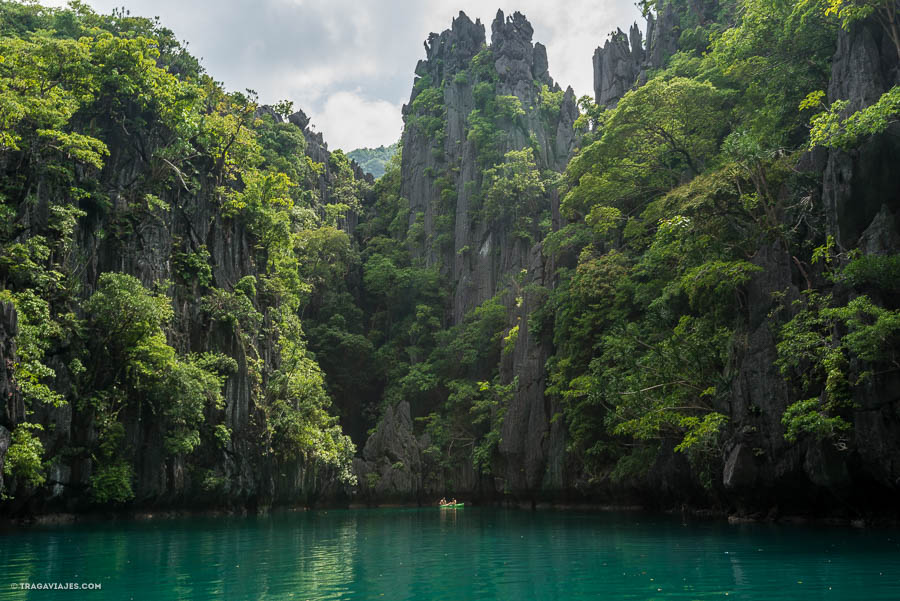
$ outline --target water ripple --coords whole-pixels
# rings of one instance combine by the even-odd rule
[[[508,511],[468,508],[459,511],[419,510],[323,511],[258,518],[189,519],[86,524],[7,531],[0,535],[0,599],[194,599],[327,600],[594,599],[687,600],[735,599],[780,601],[900,599],[900,552],[898,532],[700,523],[683,526],[678,520],[598,513]],[[102,591],[78,592],[12,590],[19,582],[100,582]]]

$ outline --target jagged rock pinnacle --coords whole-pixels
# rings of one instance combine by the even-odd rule
[[[636,23],[631,26],[629,37],[620,29],[612,33],[603,46],[596,49],[593,58],[595,99],[600,106],[614,107],[624,94],[640,80],[645,69],[646,56],[642,43],[642,36]]]

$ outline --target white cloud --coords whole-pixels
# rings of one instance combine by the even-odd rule
[[[364,98],[358,90],[353,92],[341,91],[329,96],[321,110],[311,113],[311,119],[317,130],[322,132],[331,149],[341,148],[348,151],[361,147],[375,147],[389,144],[399,139],[402,126],[400,106],[383,100],[373,100]]]
[[[358,89],[360,79],[377,77],[379,73],[377,65],[372,57],[358,61],[350,57],[342,57],[342,60],[335,60],[328,64],[290,65],[267,72],[263,71],[255,75],[261,100],[265,102],[272,102],[282,99],[289,99],[305,110],[321,106],[335,90]]]

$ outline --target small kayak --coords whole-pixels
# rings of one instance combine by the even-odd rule
[[[442,509],[449,509],[454,508],[452,509],[460,508],[464,507],[464,503],[458,503],[454,504],[443,504],[438,506]]]

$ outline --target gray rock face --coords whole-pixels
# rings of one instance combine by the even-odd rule
[[[16,352],[15,337],[18,333],[18,323],[16,310],[11,303],[0,302],[0,493],[5,491],[4,475],[3,470],[7,451],[11,442],[11,430],[25,418],[24,406],[20,392],[13,378],[14,367],[18,359]]]
[[[620,29],[613,33],[603,46],[596,49],[593,58],[595,102],[610,109],[615,106],[625,93],[641,84],[646,78],[645,71],[648,66],[640,32],[637,24],[633,24],[630,31],[630,38]]]
[[[520,12],[516,12],[510,17],[504,20],[504,14],[499,9],[491,27],[492,34],[491,45],[495,55],[495,68],[502,82],[514,85],[522,81],[527,81],[533,77],[532,69],[534,65],[534,47],[531,41],[533,33],[533,27]],[[547,65],[546,52],[544,51],[539,70],[547,71]]]
[[[631,27],[627,36],[620,28],[612,32],[602,47],[596,48],[593,57],[595,103],[606,108],[614,108],[627,91],[645,84],[648,70],[662,68],[670,56],[678,50],[678,16],[672,3],[662,3],[658,18],[651,13],[647,16],[646,35],[646,47],[643,41],[639,26],[635,22]]]
[[[900,221],[897,214],[892,214],[886,203],[881,208],[872,221],[860,237],[859,248],[863,253],[871,255],[886,255],[900,249]]]
[[[421,455],[422,447],[414,435],[409,403],[404,400],[395,406],[387,408],[375,431],[366,443],[361,459],[355,459],[354,470],[357,475],[359,496],[363,499],[376,499],[380,501],[407,501],[421,499],[423,494],[423,464]]]
[[[798,447],[786,444],[781,418],[790,398],[787,383],[774,365],[777,356],[774,337],[767,317],[774,307],[772,292],[787,292],[787,303],[800,297],[799,290],[793,283],[791,258],[778,244],[761,247],[752,262],[763,268],[747,286],[749,314],[747,327],[748,333],[743,354],[737,359],[738,371],[733,380],[729,405],[726,409],[732,432],[731,440],[726,446],[726,458],[722,480],[725,488],[740,497],[755,493],[756,489],[770,491],[798,476],[801,454]]]
[[[549,74],[549,65],[547,56],[546,47],[537,41],[534,45],[532,57],[532,74],[535,80],[541,83],[549,86],[553,86],[553,81]]]
[[[786,506],[811,511],[853,498],[855,489],[893,491],[900,485],[900,421],[895,410],[900,399],[900,374],[885,374],[857,391],[852,441],[787,443],[781,418],[793,400],[791,385],[776,368],[776,339],[769,316],[774,307],[773,292],[783,293],[786,306],[801,297],[800,290],[806,279],[782,244],[765,244],[751,260],[764,269],[746,285],[747,312],[734,358],[730,396],[719,409],[729,417],[716,489],[721,501],[748,513]],[[451,165],[456,193],[453,255],[423,250],[421,256],[432,263],[452,264],[454,287],[452,323],[458,323],[466,312],[498,291],[503,275],[525,269],[525,282],[553,287],[554,266],[545,262],[538,246],[522,246],[501,229],[470,222],[470,209],[475,199],[467,190],[480,184],[475,148],[465,140],[466,117],[474,107],[471,83],[455,82],[444,87],[447,140],[435,149],[408,127],[404,145],[403,185],[412,207],[425,213],[425,229],[430,232],[437,213],[430,213],[438,198],[425,169]],[[579,467],[567,464],[564,425],[549,418],[558,411],[545,396],[544,364],[550,351],[527,330],[527,315],[540,300],[528,292],[512,316],[519,329],[515,350],[501,360],[501,381],[519,381],[503,421],[497,459],[492,467],[494,491],[532,499],[545,494],[555,499],[583,488],[600,497],[617,492],[582,483]],[[804,158],[804,168],[824,175],[822,190],[829,230],[847,245],[857,243],[868,254],[888,254],[900,251],[900,190],[890,179],[899,160],[893,133],[865,144],[857,153],[819,152]],[[567,91],[555,141],[530,110],[535,98],[529,77],[557,90],[548,75],[544,48],[531,44],[532,28],[517,12],[507,19],[499,12],[491,27],[494,64],[499,76],[496,93],[517,95],[527,115],[506,130],[506,149],[523,147],[527,135],[538,138],[540,168],[561,168],[558,159],[571,151],[571,122],[575,120],[574,95]],[[643,82],[647,69],[661,66],[677,48],[679,20],[671,4],[664,5],[658,18],[648,20],[646,49],[636,24],[627,36],[620,29],[594,56],[596,101],[613,107],[628,90]],[[848,98],[855,109],[871,103],[897,79],[896,58],[886,52],[882,35],[866,26],[842,35],[833,65],[830,99]],[[658,460],[644,481],[633,485],[658,498],[711,500],[686,457],[664,444]],[[420,63],[417,74],[435,76],[464,68],[465,60],[451,54],[441,55],[442,64],[431,64],[439,49],[452,48],[471,58],[475,46],[453,42],[461,30],[474,32],[464,39],[480,41],[481,25],[454,21],[454,30],[429,39],[429,60]],[[383,452],[365,458],[369,472],[385,479],[388,494],[412,494],[417,484],[398,478],[385,468],[400,452]],[[387,427],[397,441],[415,439],[403,428]],[[380,431],[370,441],[374,447],[385,447]],[[476,490],[478,479],[463,480]],[[425,483],[426,493],[442,490]],[[397,422],[396,414],[390,414],[387,423]]]
[[[302,130],[306,130],[310,122],[309,117],[301,110],[299,110],[289,116],[288,119],[289,122],[295,125]]]
[[[414,73],[419,76],[430,75],[433,82],[438,82],[467,68],[471,59],[479,52],[485,43],[485,30],[479,19],[473,23],[465,13],[461,11],[452,21],[451,29],[445,31],[440,34],[431,33],[425,43],[426,60],[418,63]]]
[[[527,292],[515,313],[516,324],[519,328],[515,349],[501,364],[501,378],[506,382],[518,377],[518,387],[508,407],[501,430],[501,441],[499,445],[500,465],[493,471],[499,475],[495,483],[498,492],[525,496],[540,493],[562,492],[566,485],[565,461],[564,450],[557,446],[561,434],[564,441],[564,433],[559,430],[562,424],[553,424],[555,436],[551,436],[551,409],[544,393],[546,376],[544,366],[551,350],[528,330],[528,315],[544,300],[535,292]],[[531,251],[528,267],[529,283],[552,286],[553,266],[545,264],[540,245],[536,245]]]
[[[680,34],[680,17],[673,2],[664,2],[661,7],[655,19],[652,14],[648,16],[647,33],[647,60],[654,69],[664,66],[669,57],[678,50],[678,41]],[[713,8],[715,3],[710,3]]]
[[[536,160],[540,169],[563,171],[574,149],[574,121],[578,114],[574,92],[568,87],[562,102],[560,115],[553,123],[545,124],[541,119],[535,82],[548,86],[549,90],[557,92],[562,90],[550,76],[545,46],[538,43],[532,44],[533,28],[521,13],[515,12],[512,16],[504,18],[503,12],[499,10],[492,26],[491,48],[495,58],[495,68],[499,76],[498,95],[516,95],[526,113],[521,125],[510,124],[507,130],[506,150],[516,150],[530,146],[532,135],[537,138]]]
[[[24,420],[24,409],[21,396],[13,378],[14,367],[18,359],[16,352],[15,338],[18,334],[18,321],[16,311],[12,303],[0,302],[0,425],[12,429],[20,422]],[[0,458],[4,454],[0,453]]]
[[[752,488],[756,483],[757,469],[752,451],[743,443],[738,443],[729,454],[724,466],[723,475],[723,483],[726,489],[742,492]]]
[[[856,391],[853,437],[842,444],[809,440],[791,444],[785,440],[781,417],[792,399],[787,382],[774,365],[777,356],[772,328],[766,317],[773,307],[772,292],[788,292],[784,302],[787,306],[800,297],[800,291],[794,282],[801,277],[793,271],[791,257],[777,245],[762,247],[752,261],[764,269],[747,286],[749,314],[748,331],[743,352],[737,358],[737,373],[732,383],[732,393],[726,410],[729,416],[730,432],[726,445],[722,484],[738,507],[761,509],[768,507],[797,505],[797,499],[813,500],[819,491],[830,496],[851,496],[853,487],[862,482],[892,489],[896,488],[900,472],[896,467],[900,458],[900,450],[892,441],[900,440],[900,423],[893,408],[900,398],[900,378],[893,374]],[[874,241],[889,239],[884,225],[893,223],[892,217],[882,211],[867,230]]]
[[[11,442],[11,432],[4,426],[0,425],[0,492],[5,492],[4,473],[4,466],[7,452]]]
[[[859,404],[854,414],[854,434],[851,446],[856,456],[845,458],[845,469],[849,470],[854,481],[867,481],[876,483],[881,490],[885,490],[895,494],[900,487],[900,447],[897,443],[900,438],[900,421],[897,410],[900,405],[900,374],[895,372],[881,375],[856,393],[854,400]]]
[[[869,140],[851,153],[835,150],[829,153],[823,180],[823,197],[829,230],[841,246],[846,247],[853,245],[883,207],[893,214],[900,208],[900,192],[896,183],[895,167],[900,159],[900,145],[897,141],[900,126],[894,124],[886,134]],[[894,49],[883,29],[874,22],[858,23],[848,31],[842,29],[838,36],[838,44],[832,63],[832,72],[828,90],[828,101],[849,100],[848,113],[872,104],[886,91],[900,82],[900,69]]]
[[[484,498],[490,491],[483,477],[476,473],[471,463],[459,466],[450,473],[435,464],[424,451],[431,445],[427,434],[418,439],[414,435],[409,402],[404,401],[386,409],[381,420],[367,442],[360,457],[354,459],[353,469],[358,481],[355,493],[356,501],[374,504],[393,503],[409,503],[430,504],[440,496],[453,495]]]

